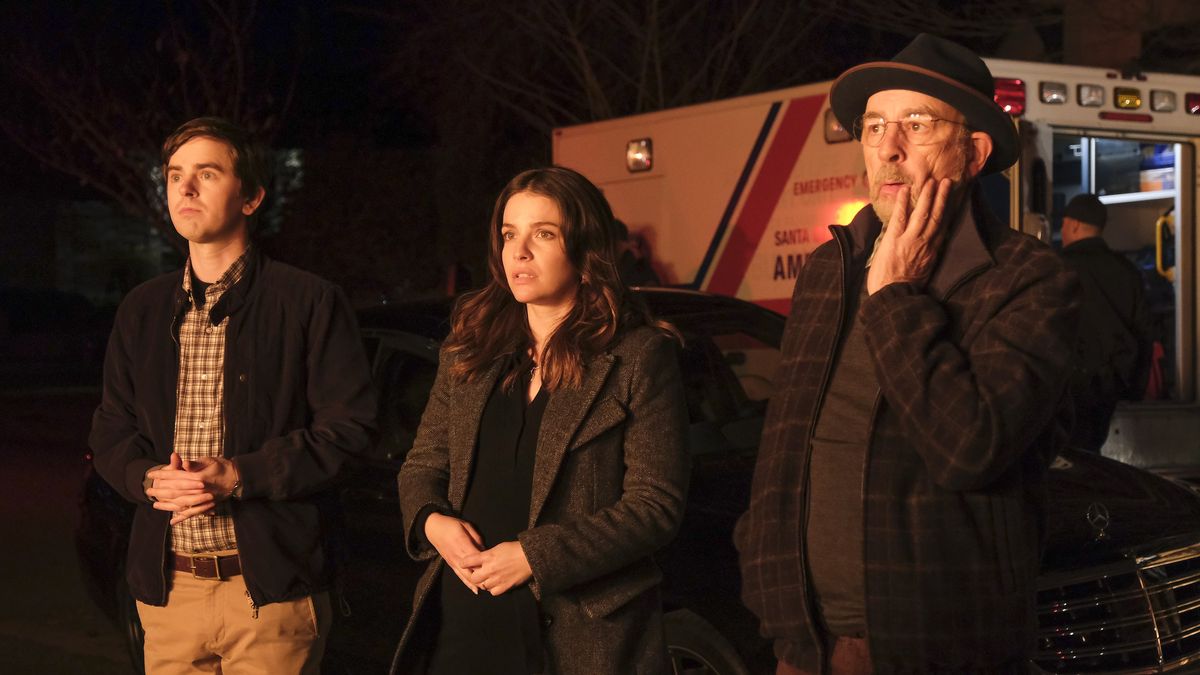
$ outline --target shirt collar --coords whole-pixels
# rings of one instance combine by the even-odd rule
[[[252,247],[248,246],[241,256],[230,265],[217,281],[209,285],[205,295],[210,291],[218,294],[223,293],[241,280],[246,270]],[[192,298],[192,281],[193,275],[190,255],[185,264],[182,282],[182,287],[188,298]]]

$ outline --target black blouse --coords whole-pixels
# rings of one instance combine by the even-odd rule
[[[528,358],[514,360],[503,370],[485,406],[461,518],[471,523],[482,536],[486,549],[507,541],[517,541],[517,534],[528,528],[534,460],[539,430],[549,394],[543,387],[531,402],[526,402],[532,364]],[[430,675],[459,675],[463,673],[489,673],[523,675],[542,672],[543,663],[539,618],[535,600],[527,584],[495,597],[485,591],[473,594],[451,570],[444,569],[440,581],[441,620],[429,670]],[[516,368],[521,374],[511,391],[504,391],[502,382]]]

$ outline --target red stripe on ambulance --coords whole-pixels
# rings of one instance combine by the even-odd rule
[[[790,102],[739,215],[705,290],[732,296],[736,295],[785,188],[798,158],[822,110],[826,98],[824,94],[794,99]]]

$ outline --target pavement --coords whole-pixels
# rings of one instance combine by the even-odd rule
[[[0,602],[0,672],[18,674],[49,674],[128,675],[132,670],[117,627],[89,600],[81,579],[72,537],[79,518],[78,501],[86,464],[86,436],[99,395],[98,389],[85,387],[0,392],[0,505],[0,579],[5,583],[4,602]]]

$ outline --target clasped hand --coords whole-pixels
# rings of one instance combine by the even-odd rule
[[[936,263],[946,229],[941,222],[953,184],[950,179],[944,178],[939,181],[930,178],[922,186],[915,206],[909,211],[911,188],[907,186],[901,188],[896,195],[893,210],[885,231],[877,245],[867,276],[867,290],[870,295],[892,282],[906,282],[923,286],[931,274]]]
[[[211,510],[217,502],[228,497],[239,477],[234,463],[222,457],[208,457],[195,460],[182,460],[178,454],[173,452],[168,465],[149,471],[146,476],[153,480],[152,485],[145,493],[154,500],[153,508],[172,512],[170,524],[175,525],[189,518]]]
[[[532,571],[520,543],[515,541],[504,542],[485,550],[483,539],[471,524],[463,520],[438,513],[431,513],[425,523],[425,536],[439,553],[447,565],[466,586],[475,594],[481,589],[493,595],[499,595],[525,583],[532,577]]]

